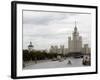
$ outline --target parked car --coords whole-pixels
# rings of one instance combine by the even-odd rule
[[[57,58],[53,58],[52,61],[57,61]]]

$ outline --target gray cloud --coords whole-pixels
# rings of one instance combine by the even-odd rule
[[[60,20],[60,21],[65,19],[69,17],[70,16],[76,15],[72,13],[73,14],[65,13],[57,13],[59,14],[52,12],[44,12],[40,13],[42,12],[30,11],[23,11],[23,22],[24,24],[28,24],[41,25],[45,25],[50,24],[48,23],[58,20],[56,21]],[[37,14],[36,15],[36,13],[37,13]],[[66,16],[66,14],[67,14],[67,15]]]
[[[87,43],[91,44],[91,15],[89,14],[81,14],[65,13],[61,13],[47,12],[43,12],[27,11],[23,11],[23,48],[27,48],[27,46],[31,40],[35,47],[35,49],[47,49],[51,46],[49,45],[58,45],[62,44],[62,45],[64,44],[67,48],[68,44],[68,36],[72,36],[72,33],[75,26],[75,19],[77,19],[77,24],[78,30],[80,34],[83,38],[83,43]]]

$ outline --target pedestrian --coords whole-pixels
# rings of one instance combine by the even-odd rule
[[[67,64],[72,64],[70,60],[69,59]]]

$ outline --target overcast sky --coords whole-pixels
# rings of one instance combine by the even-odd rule
[[[82,36],[83,42],[83,44],[88,43],[90,47],[91,43],[91,14],[85,14],[73,13],[69,13],[52,12],[36,11],[23,11],[23,49],[27,49],[27,45],[28,47],[30,40],[34,46],[34,49],[49,49],[51,45],[59,45],[57,46],[64,45],[66,48],[68,45],[68,37],[71,36],[75,26],[75,22],[76,20],[78,30],[80,34],[78,35]]]

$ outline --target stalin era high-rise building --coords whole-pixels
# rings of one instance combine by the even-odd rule
[[[82,48],[82,37],[80,36],[76,26],[76,22],[75,25],[74,30],[72,34],[72,38],[70,37],[68,37],[68,52],[81,52]]]

